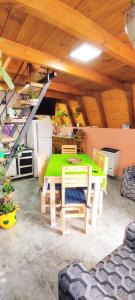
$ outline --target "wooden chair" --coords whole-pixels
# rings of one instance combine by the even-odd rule
[[[77,152],[77,145],[62,145],[62,154],[76,154]]]
[[[85,220],[85,231],[86,235],[88,233],[89,219],[90,208],[91,192],[92,172],[92,168],[89,166],[68,166],[62,168],[62,205],[61,212],[62,230],[62,234],[66,233],[65,232],[65,219],[68,218],[77,217],[86,219]],[[84,192],[83,188],[87,188],[85,192]]]
[[[46,212],[46,208],[50,207],[50,198],[49,200],[50,192],[50,187],[48,184],[48,188],[46,196],[44,198],[42,191],[43,184],[44,180],[44,176],[47,165],[48,162],[44,153],[41,153],[38,157],[38,169],[39,183],[41,194],[41,213],[45,213]],[[60,206],[60,194],[61,186],[60,184],[56,184],[55,188],[56,196],[56,200],[57,202],[56,207]]]
[[[102,183],[100,192],[99,207],[99,212],[102,212],[103,204],[103,194],[107,192],[106,190],[107,188],[107,179],[108,163],[108,157],[105,156],[102,152],[102,151],[95,149],[93,151],[93,158],[96,163],[103,171],[105,175],[105,178],[103,179],[103,183]]]
[[[96,163],[97,165],[99,161],[99,155],[101,151],[99,151],[99,150],[94,148],[93,151],[93,159]]]

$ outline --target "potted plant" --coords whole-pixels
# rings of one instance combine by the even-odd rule
[[[38,101],[38,97],[36,92],[31,88],[30,87],[29,95],[28,104],[32,105],[36,105]]]
[[[5,178],[6,170],[1,163],[0,165],[0,226],[5,229],[8,229],[12,227],[16,224],[16,211],[17,207],[13,201],[13,196],[14,188],[10,178],[6,177]]]
[[[15,154],[14,152],[14,157],[17,158],[22,156],[22,153],[26,148],[27,147],[23,144],[22,144],[18,145],[18,147],[16,149]]]

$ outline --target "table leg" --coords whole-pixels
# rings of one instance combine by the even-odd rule
[[[92,216],[91,225],[95,226],[97,221],[98,206],[99,202],[100,192],[100,184],[101,186],[100,182],[96,182],[94,185],[94,190],[93,203]]]
[[[41,193],[41,213],[44,214],[46,210],[45,202],[46,192],[47,192],[48,180],[45,178],[44,177],[43,189]]]
[[[50,185],[50,208],[51,222],[51,226],[54,227],[56,226],[56,206],[55,191],[55,182],[54,178],[51,178]]]

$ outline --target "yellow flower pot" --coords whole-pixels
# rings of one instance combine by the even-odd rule
[[[8,214],[6,214],[0,215],[0,226],[5,229],[9,229],[13,227],[16,223],[16,208],[15,210]]]

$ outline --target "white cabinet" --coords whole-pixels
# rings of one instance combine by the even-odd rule
[[[33,177],[33,160],[32,149],[28,148],[26,148],[22,153],[20,157],[18,154],[18,157],[13,159],[9,168],[7,172],[7,176],[8,176],[12,177],[12,179],[29,177]],[[9,152],[6,153],[7,157],[9,156]]]
[[[119,162],[120,154],[120,150],[111,148],[104,147],[106,148],[102,148],[101,150],[105,155],[106,156],[108,157],[108,175],[113,176],[117,176],[118,172]]]

